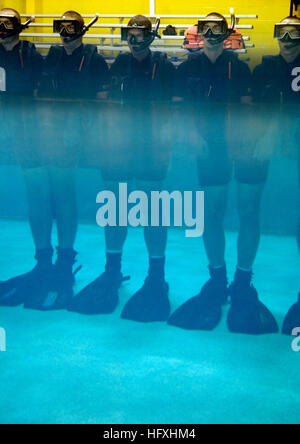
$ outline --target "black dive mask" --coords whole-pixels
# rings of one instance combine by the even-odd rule
[[[158,32],[159,31],[160,19],[158,19],[156,23],[155,30],[151,31],[142,26],[134,26],[121,28],[121,41],[127,41],[129,45],[133,47],[136,52],[142,52],[150,47],[156,37],[160,39],[161,37]],[[132,30],[139,30],[143,32],[143,40],[138,40],[135,35],[128,33]]]
[[[233,9],[231,9],[231,25],[229,28],[226,20],[221,18],[215,18],[210,15],[205,18],[198,21],[198,34],[208,40],[211,45],[219,45],[223,43],[234,31],[235,24],[236,20]]]
[[[228,33],[224,34],[216,34],[210,29],[206,30],[208,31],[202,36],[206,39],[209,40],[210,44],[214,45],[218,45],[222,43],[227,39],[228,35]]]
[[[7,29],[7,27],[3,24],[5,23],[0,23],[0,38],[2,39],[6,39],[14,35],[14,30]]]
[[[34,17],[32,17],[23,24],[22,24],[18,21],[17,17],[13,16],[3,15],[5,16],[0,16],[0,38],[4,40],[20,34],[34,21]],[[9,23],[7,23],[7,18],[9,21]]]
[[[150,33],[145,33],[144,35],[144,39],[141,41],[137,40],[137,38],[133,35],[130,36],[128,40],[128,43],[133,47],[136,52],[142,52],[150,47],[153,42],[155,38],[154,36],[150,35]]]
[[[280,39],[279,40],[284,43],[289,43],[290,48],[294,48],[299,46],[300,44],[300,38],[296,39],[291,38],[288,33],[282,38]]]
[[[69,43],[73,42],[79,38],[84,36],[85,34],[95,22],[97,22],[99,18],[99,14],[97,14],[88,25],[83,26],[76,20],[60,19],[62,20],[54,20],[53,25],[53,32],[60,34],[61,37],[68,40]]]
[[[293,23],[280,23],[275,25],[274,32],[274,38],[276,38],[282,41],[290,41],[286,39],[288,38],[291,40],[299,40],[300,38],[300,23],[296,23],[292,22]]]

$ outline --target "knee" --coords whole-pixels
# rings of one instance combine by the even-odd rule
[[[215,203],[210,203],[206,205],[205,210],[205,214],[207,219],[212,222],[222,222],[224,219],[226,211],[226,204],[222,202],[213,202]]]
[[[260,206],[258,202],[244,201],[240,201],[238,205],[238,210],[240,219],[243,220],[248,221],[259,220],[260,214]]]

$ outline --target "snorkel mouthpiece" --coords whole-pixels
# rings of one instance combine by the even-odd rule
[[[203,35],[204,37],[204,38],[208,40],[211,45],[218,45],[224,42],[225,39],[226,41],[227,35],[217,35],[213,33],[211,29],[210,29]]]

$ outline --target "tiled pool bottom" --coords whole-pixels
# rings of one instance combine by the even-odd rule
[[[226,327],[226,308],[222,323],[214,332],[190,332],[169,327],[165,324],[137,324],[120,319],[120,312],[126,301],[142,284],[148,266],[146,253],[141,230],[130,230],[124,256],[124,272],[131,274],[131,281],[121,289],[121,303],[116,313],[109,316],[86,317],[66,312],[43,313],[16,308],[0,308],[0,327],[5,328],[7,335],[7,352],[0,352],[0,423],[140,423],[144,424],[163,423],[167,424],[202,423],[300,423],[300,354],[291,350],[291,338],[278,335],[255,337],[229,334]],[[300,287],[300,262],[294,238],[264,236],[255,268],[255,283],[262,299],[273,312],[280,324],[288,308],[295,300]],[[206,260],[201,240],[185,239],[183,231],[171,230],[169,237],[167,268],[167,278],[170,285],[170,297],[174,309],[184,301],[197,293],[207,278]],[[30,269],[33,265],[33,249],[27,222],[0,221],[0,280]],[[76,248],[80,252],[79,263],[84,266],[78,276],[77,289],[82,288],[104,270],[104,242],[102,230],[96,226],[80,225]],[[228,233],[228,267],[232,278],[236,259],[236,233]]]

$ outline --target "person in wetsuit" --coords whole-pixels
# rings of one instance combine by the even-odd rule
[[[34,44],[26,40],[20,40],[20,33],[28,26],[21,23],[21,16],[15,9],[5,8],[0,11],[0,109],[2,126],[1,137],[0,163],[18,163],[21,167],[24,175],[28,193],[27,194],[29,209],[33,210],[30,192],[28,188],[30,183],[30,176],[36,174],[40,165],[40,160],[38,154],[38,132],[36,124],[37,115],[33,99],[37,92],[41,79],[43,67],[43,58],[37,51]],[[0,305],[7,306],[15,306],[24,302],[24,295],[33,279],[39,272],[36,268],[34,272],[13,278],[0,284]],[[37,249],[36,256],[41,259],[41,252]],[[35,229],[31,223],[31,230]]]
[[[297,152],[298,156],[298,167],[299,187],[300,185],[300,114],[299,110],[300,100],[300,18],[293,16],[289,16],[276,25],[274,35],[278,42],[280,51],[278,55],[264,57],[261,65],[257,66],[254,72],[254,94],[256,101],[264,106],[268,116],[272,116],[276,120],[279,136],[281,140],[284,151],[287,152],[287,144],[293,153]],[[285,334],[291,335],[294,328],[300,327],[300,294],[299,292],[298,301],[289,310],[283,322],[282,331]],[[300,226],[298,226],[298,247],[300,252]]]
[[[150,46],[157,34],[152,31],[152,24],[148,18],[139,15],[131,19],[127,28],[122,29],[122,39],[128,43],[130,50],[129,54],[120,54],[112,65],[110,71],[112,79],[111,99],[119,103],[112,105],[107,123],[108,135],[108,147],[103,156],[101,169],[106,189],[114,192],[118,200],[119,190],[119,182],[131,183],[134,178],[137,182],[137,188],[148,193],[154,190],[160,191],[168,170],[170,153],[168,142],[162,135],[162,128],[166,127],[169,114],[169,102],[172,96],[173,79],[175,69],[164,54],[151,51]],[[167,229],[161,227],[145,227],[144,233],[149,257],[149,272],[144,285],[127,303],[122,313],[122,318],[142,322],[167,321],[170,313],[170,305],[168,295],[169,288],[165,278],[165,252],[167,240]],[[97,314],[112,313],[117,307],[119,300],[119,289],[124,279],[121,271],[123,247],[127,236],[127,227],[119,226],[115,227],[107,226],[105,230],[106,250],[106,268],[103,274],[76,296],[70,310],[86,314]]]
[[[76,255],[74,245],[77,229],[77,219],[75,177],[75,169],[89,129],[86,125],[89,119],[88,110],[82,108],[86,100],[94,99],[103,93],[104,85],[109,85],[109,74],[108,67],[102,56],[98,55],[96,46],[82,44],[85,27],[82,16],[74,11],[68,11],[59,20],[54,22],[54,31],[60,34],[63,46],[52,46],[44,63],[43,74],[39,91],[38,112],[38,122],[40,134],[40,143],[38,152],[39,168],[28,170],[26,175],[29,200],[30,219],[36,250],[37,267],[25,276],[17,291],[20,303],[24,302],[24,307],[41,310],[65,309],[73,295],[74,275],[73,271]],[[53,266],[52,230],[54,219],[56,219],[58,237],[57,260]],[[14,285],[20,282],[12,281],[8,287],[10,292],[15,291]]]
[[[170,325],[185,329],[202,330],[212,330],[219,324],[222,314],[222,306],[231,298],[231,305],[227,322],[230,331],[251,334],[278,332],[278,327],[274,318],[267,308],[259,301],[257,292],[252,283],[252,271],[260,240],[260,202],[268,172],[268,162],[257,161],[247,150],[247,125],[252,97],[251,92],[252,81],[250,69],[233,51],[224,51],[224,41],[230,33],[226,19],[218,13],[212,13],[199,22],[199,29],[204,41],[204,49],[199,53],[191,54],[188,60],[180,65],[177,72],[176,101],[181,100],[190,111],[186,114],[193,123],[189,128],[186,136],[197,149],[199,182],[205,193],[205,229],[203,239],[209,262],[210,279],[195,298],[190,299],[176,310],[169,320]],[[238,241],[238,261],[233,283],[228,288],[228,282],[225,258],[225,244],[224,219],[227,206],[228,187],[232,178],[233,170],[237,181],[240,227]],[[231,139],[235,142],[232,148]]]
[[[42,57],[37,51],[34,44],[26,40],[20,40],[20,34],[28,25],[22,24],[20,14],[14,9],[5,8],[0,11],[0,86],[2,122],[2,138],[0,160],[3,164],[4,158],[19,162],[22,167],[31,166],[36,159],[35,147],[34,141],[35,128],[28,128],[25,132],[25,126],[30,122],[27,113],[32,117],[31,113],[33,109],[32,99],[36,92],[40,81],[42,71],[43,61]],[[32,132],[29,137],[24,136],[28,131]]]

